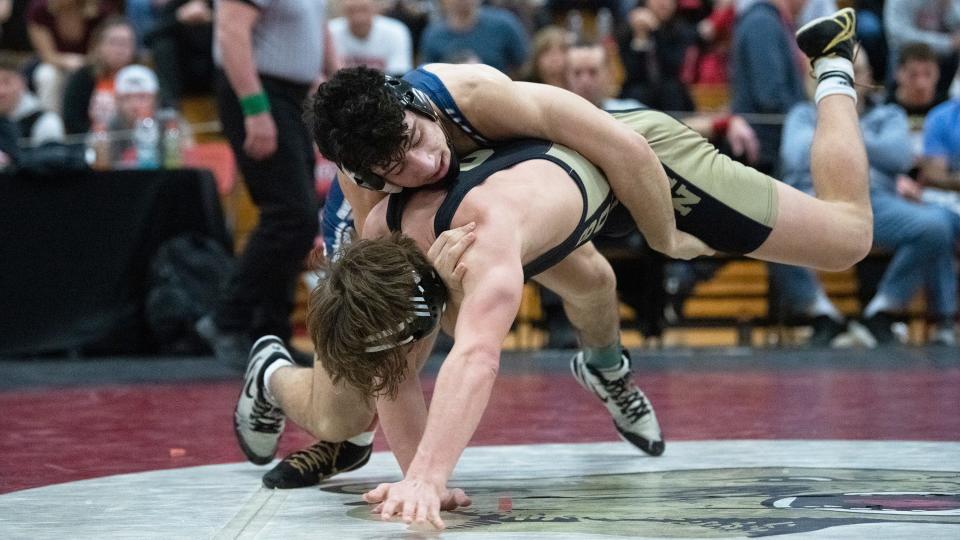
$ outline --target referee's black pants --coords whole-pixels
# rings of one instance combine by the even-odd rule
[[[221,70],[217,75],[217,95],[222,129],[229,141],[252,199],[259,210],[259,222],[249,238],[236,270],[221,298],[214,320],[221,331],[246,333],[252,338],[272,333],[287,341],[291,335],[290,317],[293,306],[296,283],[318,231],[318,203],[314,185],[314,151],[309,131],[301,119],[302,104],[308,93],[308,86],[261,75],[262,85],[269,98],[278,136],[276,154],[262,161],[253,160],[245,154],[242,147],[245,137],[244,119],[238,99]]]

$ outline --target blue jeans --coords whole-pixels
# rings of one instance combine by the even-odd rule
[[[874,215],[874,246],[894,251],[894,256],[878,286],[878,294],[883,294],[899,307],[905,307],[916,292],[922,286],[926,285],[928,310],[934,316],[943,318],[955,316],[957,309],[957,268],[954,257],[956,240],[960,231],[960,216],[940,206],[910,202],[894,194],[882,193],[871,193]]]

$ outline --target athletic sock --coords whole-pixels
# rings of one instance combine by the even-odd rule
[[[590,366],[600,370],[608,370],[619,367],[621,360],[621,347],[619,339],[611,345],[604,347],[584,347],[583,350],[585,363]]]
[[[294,367],[294,364],[290,361],[281,358],[273,361],[265,370],[263,379],[264,395],[268,402],[275,406],[279,406],[279,404],[273,395],[270,389],[270,380],[275,372],[279,369],[285,367]]]
[[[814,62],[814,75],[818,82],[815,93],[815,102],[818,103],[828,95],[840,94],[850,96],[857,103],[857,95],[853,86],[854,76],[852,61],[836,56],[818,58]]]
[[[373,442],[375,431],[367,431],[358,435],[347,440],[349,442],[355,445],[360,446],[369,446]]]

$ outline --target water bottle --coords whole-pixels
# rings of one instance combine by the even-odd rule
[[[152,117],[147,117],[140,120],[135,127],[133,135],[133,141],[135,149],[137,162],[137,167],[141,169],[155,169],[159,167],[159,159],[158,152],[160,133],[156,122]]]
[[[163,129],[163,167],[166,169],[176,169],[181,167],[183,162],[182,157],[182,152],[184,135],[182,132],[178,118],[175,112],[171,110],[162,110],[158,117],[161,122]]]
[[[110,153],[111,149],[111,145],[110,134],[103,125],[95,125],[86,138],[85,160],[92,169],[101,171],[110,169],[112,165]]]

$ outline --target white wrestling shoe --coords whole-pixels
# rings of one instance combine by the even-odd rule
[[[654,410],[643,392],[632,382],[629,355],[625,349],[621,354],[622,359],[619,367],[608,370],[599,370],[585,363],[582,350],[571,359],[571,369],[575,377],[583,387],[592,392],[603,402],[613,417],[615,427],[623,439],[650,455],[659,456],[664,452],[665,444]]]
[[[277,451],[279,440],[285,425],[285,416],[282,410],[268,401],[265,394],[264,381],[264,374],[268,366],[277,360],[285,360],[292,363],[291,355],[277,336],[265,336],[258,339],[251,349],[243,387],[239,396],[234,417],[235,433],[240,446],[249,461],[259,465],[267,464],[272,461]]]

